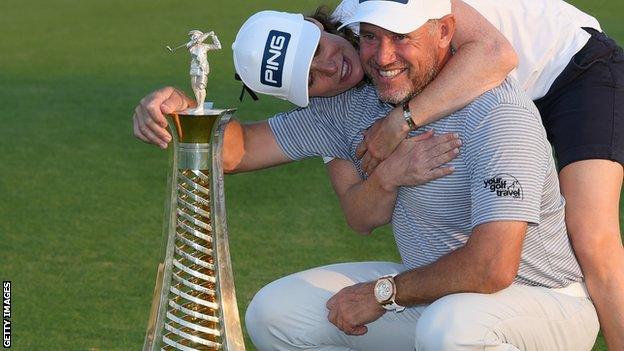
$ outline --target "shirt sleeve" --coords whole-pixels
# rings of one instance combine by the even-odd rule
[[[488,222],[497,221],[524,221],[531,225],[539,225],[541,201],[550,154],[545,135],[539,116],[523,107],[510,104],[501,104],[492,108],[481,118],[468,119],[479,121],[466,130],[471,130],[470,135],[466,136],[467,141],[464,150],[470,175],[472,207],[471,214],[472,227]]]
[[[313,99],[308,107],[302,108],[279,114],[269,119],[268,123],[280,148],[291,160],[299,160],[310,157],[317,156],[334,157],[349,160],[348,143],[344,134],[344,124],[347,102],[341,95],[336,97],[321,99]]]

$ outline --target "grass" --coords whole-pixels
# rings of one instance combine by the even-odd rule
[[[259,9],[312,10],[317,0],[208,1],[138,0],[133,1],[5,0],[0,4],[2,51],[0,58],[0,115],[4,124],[0,130],[0,197],[0,278],[13,281],[13,349],[18,350],[135,350],[141,347],[147,322],[160,244],[168,154],[133,139],[130,118],[139,98],[162,85],[176,85],[188,91],[188,53],[167,54],[163,46],[184,41],[188,30],[195,28],[215,30],[225,49],[210,54],[211,73],[207,94],[221,106],[238,106],[237,116],[243,120],[258,120],[290,107],[285,103],[265,98],[260,103],[238,102],[239,83],[234,81],[229,45],[244,18]],[[285,274],[328,263],[362,260],[398,260],[390,230],[384,227],[371,237],[361,238],[347,229],[320,160],[310,160],[273,169],[226,177],[227,210],[239,305],[242,314],[254,293],[266,283]],[[613,0],[575,2],[598,17],[610,34],[624,44],[624,29],[618,15],[623,13],[624,3]],[[595,350],[605,350],[601,338]]]

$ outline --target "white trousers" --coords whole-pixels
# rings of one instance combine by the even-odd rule
[[[591,350],[599,329],[597,314],[581,282],[564,289],[552,289],[514,285],[493,294],[463,293],[446,296],[429,305],[421,305],[405,309],[402,313],[387,312],[378,320],[368,325],[368,333],[362,336],[350,336],[343,333],[327,320],[328,311],[325,306],[327,300],[343,288],[359,282],[372,281],[383,275],[397,273],[405,270],[404,266],[386,261],[338,264],[316,268],[288,276],[271,283],[260,290],[253,299],[246,312],[246,327],[255,346],[261,351],[276,350],[363,350],[380,351],[413,350],[441,351],[448,350],[487,350],[491,351],[524,350],[556,351]]]

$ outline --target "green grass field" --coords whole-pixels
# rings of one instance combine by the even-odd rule
[[[216,31],[225,49],[208,54],[212,70],[208,85],[208,97],[222,106],[238,107],[237,117],[246,121],[263,119],[290,106],[265,97],[259,103],[237,102],[241,84],[233,80],[230,44],[245,17],[261,9],[312,10],[319,0],[206,1],[140,0],[131,1],[7,0],[0,2],[0,114],[3,125],[0,129],[0,278],[13,282],[13,350],[137,350],[142,346],[160,249],[168,153],[133,139],[130,122],[134,107],[142,96],[163,85],[175,85],[188,91],[188,53],[169,54],[163,46],[184,41],[188,30],[196,28]],[[254,293],[266,283],[285,274],[333,262],[398,259],[390,231],[384,227],[369,237],[361,237],[348,230],[320,160],[308,161],[254,173],[226,177],[227,208],[233,261],[241,316]],[[573,2],[598,17],[610,35],[624,44],[624,2],[617,0],[581,1]],[[606,350],[599,338],[595,350]]]

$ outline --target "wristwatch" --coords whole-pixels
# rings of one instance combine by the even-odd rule
[[[374,289],[374,294],[377,301],[384,309],[391,311],[401,312],[406,308],[397,304],[395,300],[396,294],[396,285],[394,281],[394,275],[387,275],[379,278],[376,282]]]

